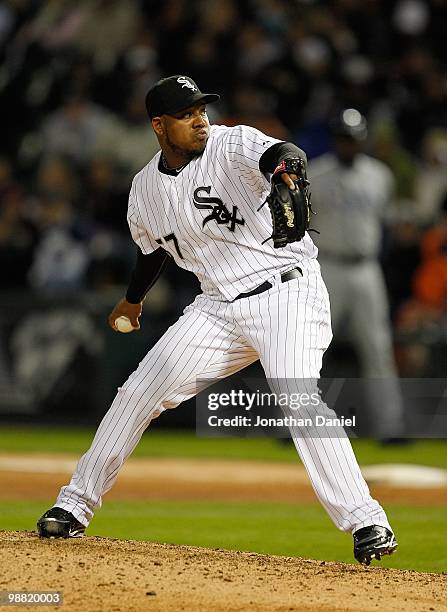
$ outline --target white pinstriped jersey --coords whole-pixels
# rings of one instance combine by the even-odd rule
[[[262,242],[272,234],[272,221],[267,204],[259,211],[270,190],[270,183],[259,170],[259,161],[263,153],[278,141],[251,127],[239,125],[235,127],[211,126],[209,138],[204,153],[194,159],[176,176],[159,172],[160,151],[134,178],[129,197],[128,220],[133,239],[144,254],[149,254],[161,246],[171,255],[179,266],[194,273],[199,279],[203,293],[216,299],[231,301],[241,293],[250,291],[275,275],[298,266],[305,268],[318,266],[315,260],[318,250],[307,233],[302,241],[274,250],[272,241]]]

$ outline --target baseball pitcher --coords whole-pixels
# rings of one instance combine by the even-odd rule
[[[311,212],[305,153],[291,143],[281,142],[247,126],[226,127],[209,124],[205,105],[218,100],[219,95],[202,93],[195,82],[187,76],[177,75],[158,81],[147,94],[146,103],[150,121],[162,149],[134,178],[129,196],[128,223],[138,250],[137,262],[125,297],[114,307],[108,322],[117,330],[126,316],[133,329],[138,329],[143,300],[169,257],[199,278],[202,291],[148,353],[118,392],[98,429],[91,446],[79,462],[69,484],[62,488],[54,506],[38,520],[38,531],[41,537],[78,537],[85,531],[104,495],[113,485],[122,465],[133,450],[150,422],[168,408],[174,408],[205,388],[196,381],[224,379],[259,359],[269,381],[318,380],[324,353],[332,338],[328,295],[316,257],[318,252],[307,231]],[[320,436],[310,435],[306,428],[291,427],[292,438],[319,499],[338,529],[353,533],[355,559],[366,564],[394,551],[397,544],[384,510],[370,495],[348,439],[342,429],[336,437],[324,431]]]

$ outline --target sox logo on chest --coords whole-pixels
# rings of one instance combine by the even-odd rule
[[[238,218],[238,208],[234,204],[231,213],[224,202],[219,197],[208,197],[201,195],[204,192],[209,195],[211,190],[211,186],[203,186],[195,189],[194,194],[194,206],[198,209],[207,209],[213,211],[203,220],[202,227],[204,227],[210,220],[215,220],[220,225],[227,225],[228,229],[233,232],[235,231],[236,224],[244,225],[245,221],[242,217]]]

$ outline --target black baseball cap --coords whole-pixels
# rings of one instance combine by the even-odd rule
[[[150,119],[165,114],[174,114],[200,102],[205,103],[211,103],[221,99],[218,94],[201,92],[196,84],[190,77],[182,75],[174,75],[160,80],[150,89],[146,96],[146,108]]]

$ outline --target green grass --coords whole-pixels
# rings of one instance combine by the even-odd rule
[[[98,513],[87,533],[91,535],[221,548],[326,560],[353,562],[351,536],[337,531],[321,507],[314,505],[299,505],[279,503],[177,502],[107,502]],[[429,507],[410,508],[399,505],[387,505],[388,516],[395,527],[400,546],[398,554],[383,559],[381,566],[432,572],[445,572],[447,567],[447,525],[445,519],[445,508]],[[36,519],[48,508],[49,503],[33,501],[2,501],[0,505],[0,525],[3,530],[34,530]]]
[[[253,439],[227,438],[197,438],[193,432],[172,432],[161,430],[149,430],[145,434],[134,452],[134,457],[161,457],[222,458],[247,459],[271,461],[297,461],[297,455],[293,446],[281,444],[278,440],[265,438]],[[65,452],[79,455],[87,450],[95,432],[89,429],[41,428],[2,426],[0,430],[0,452]],[[369,440],[352,440],[359,463],[365,465],[375,463],[407,463],[436,466],[447,468],[447,440],[416,440],[411,445],[398,447],[383,447],[379,443]]]

